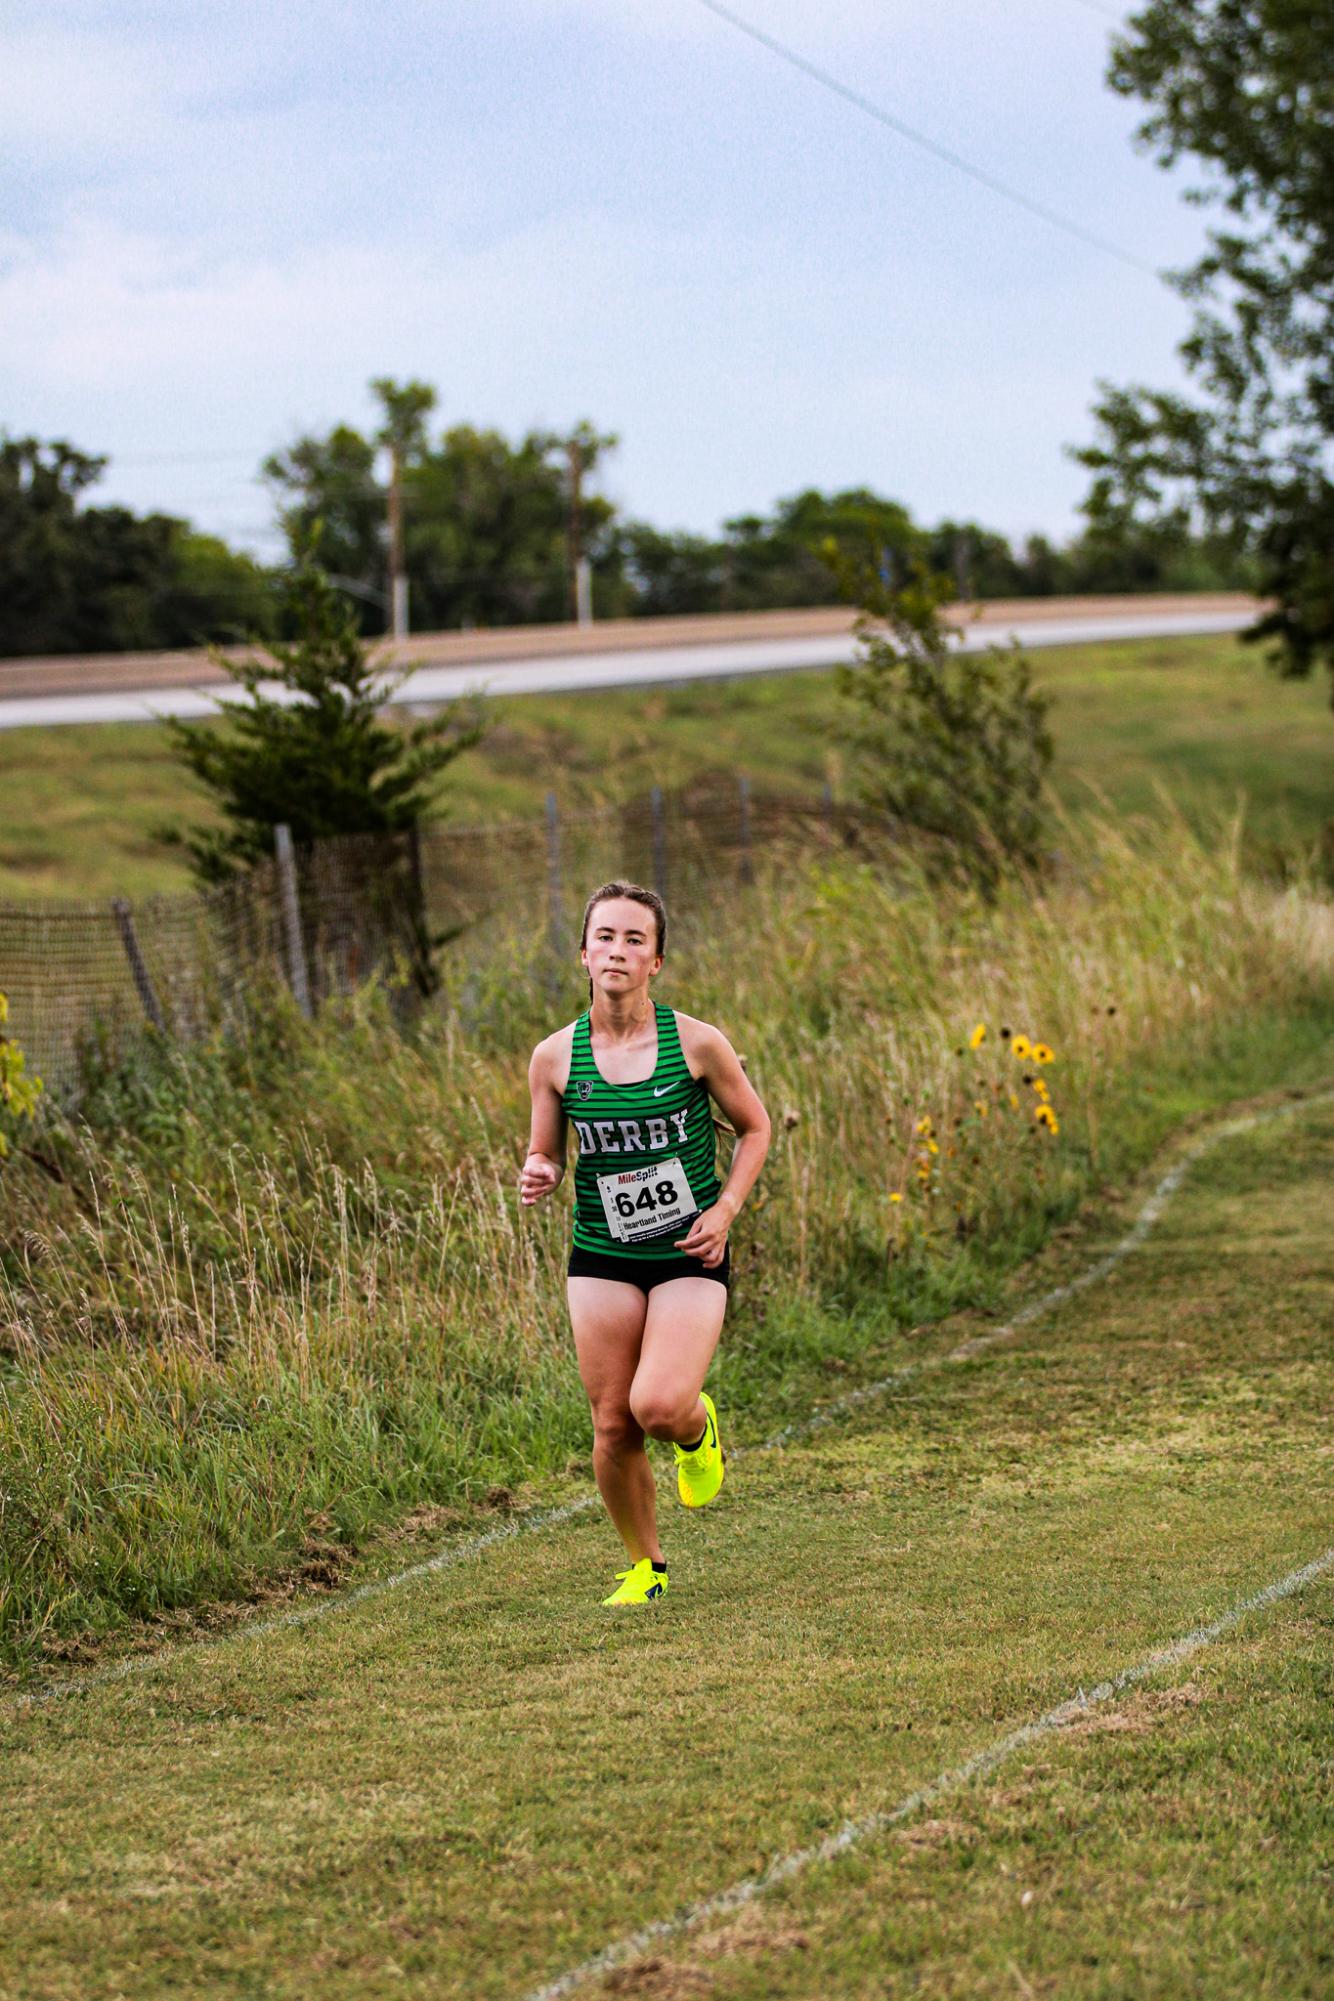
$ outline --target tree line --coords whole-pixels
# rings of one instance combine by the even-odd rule
[[[588,562],[595,618],[760,610],[837,603],[827,545],[873,558],[887,578],[907,573],[917,557],[954,578],[961,597],[1250,587],[1248,560],[1174,522],[1151,527],[1101,522],[1062,547],[1037,534],[1016,550],[1005,535],[969,519],[918,525],[903,505],[864,486],[830,493],[812,488],[725,522],[717,536],[663,529],[624,515],[585,483],[613,443],[586,423],[567,436],[533,430],[514,441],[495,429],[453,424],[431,436],[419,423],[395,452],[402,553],[413,630],[557,622],[573,616],[572,573],[581,556]],[[173,516],[91,503],[89,495],[108,463],[63,441],[0,437],[0,655],[113,651],[283,636],[281,573]],[[385,435],[340,424],[324,434],[301,436],[263,462],[291,555],[313,554],[354,606],[364,636],[383,634],[390,624],[390,514]],[[419,386],[380,382],[390,395]]]

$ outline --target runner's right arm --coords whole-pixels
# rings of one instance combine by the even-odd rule
[[[532,1105],[529,1148],[520,1176],[521,1203],[525,1206],[533,1205],[556,1188],[564,1176],[568,1134],[568,1124],[553,1075],[553,1036],[535,1047],[529,1066],[529,1080]]]

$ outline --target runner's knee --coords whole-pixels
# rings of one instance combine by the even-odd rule
[[[595,1444],[613,1452],[632,1452],[641,1448],[644,1440],[644,1430],[634,1414],[623,1406],[593,1407]]]
[[[647,1385],[641,1390],[632,1385],[630,1396],[630,1404],[634,1417],[645,1433],[653,1437],[673,1436],[690,1414],[698,1401],[697,1395],[690,1397],[684,1405],[677,1393]]]

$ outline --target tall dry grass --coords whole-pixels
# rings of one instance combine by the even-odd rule
[[[535,1038],[585,1004],[576,964],[555,993],[539,927],[516,909],[502,935],[452,960],[440,1002],[408,1038],[396,1033],[383,995],[370,990],[308,1025],[275,990],[244,1040],[150,1053],[97,1080],[82,1124],[42,1135],[46,1171],[21,1159],[5,1170],[0,1297],[0,1642],[14,1661],[123,1619],[247,1585],[292,1554],[312,1516],[352,1539],[395,1512],[558,1471],[588,1447],[588,1412],[574,1369],[563,1302],[569,1188],[536,1213],[519,1209],[515,1186],[527,1132],[526,1056]],[[1167,802],[1157,822],[1068,821],[1059,874],[1042,887],[1016,881],[994,902],[928,885],[905,856],[772,857],[749,889],[697,880],[674,919],[658,996],[725,1027],[774,1117],[775,1142],[759,1188],[733,1233],[736,1283],[721,1360],[736,1405],[808,1393],[822,1354],[993,1291],[999,1276],[1102,1181],[1140,1163],[1173,1116],[1329,1063],[1332,909],[1311,884],[1269,892],[1242,875],[1237,822],[1198,837]],[[1039,1066],[1012,1053],[1017,1035],[1050,1047]]]

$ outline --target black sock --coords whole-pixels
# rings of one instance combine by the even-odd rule
[[[692,1445],[683,1447],[682,1449],[689,1452],[697,1451],[703,1444],[708,1434],[708,1427],[707,1422],[699,1440]]]
[[[650,1559],[652,1569],[656,1572],[661,1572],[665,1573],[667,1569],[667,1565],[665,1561],[659,1561]]]

